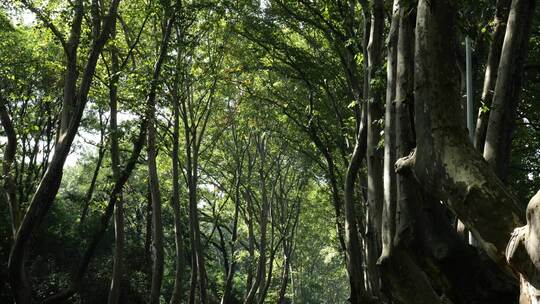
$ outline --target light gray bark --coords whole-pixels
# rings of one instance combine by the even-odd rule
[[[384,184],[384,201],[381,228],[381,243],[382,241],[381,253],[378,260],[378,264],[385,259],[391,254],[395,229],[396,195],[396,178],[394,169],[394,165],[396,158],[396,105],[395,101],[396,83],[397,61],[397,48],[399,29],[399,0],[394,0],[392,11],[392,17],[390,29],[387,40],[387,47],[388,51],[387,60],[387,82],[384,137],[384,174],[383,178]]]

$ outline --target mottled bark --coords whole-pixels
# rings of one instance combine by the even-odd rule
[[[396,164],[398,171],[403,171],[408,167],[413,169],[415,176],[423,187],[438,199],[444,202],[471,231],[487,254],[503,268],[507,269],[504,253],[509,233],[522,221],[519,208],[515,200],[507,191],[500,181],[473,147],[462,124],[455,119],[456,113],[460,113],[459,76],[454,63],[456,39],[455,16],[456,8],[449,0],[440,1],[435,4],[425,0],[421,0],[418,6],[416,29],[415,68],[414,76],[415,86],[415,122],[417,149],[410,157],[398,160]],[[489,215],[484,210],[490,210]]]
[[[498,68],[496,81],[486,134],[484,149],[484,157],[501,180],[505,181],[508,173],[512,138],[515,127],[516,113],[520,95],[524,64],[526,59],[530,32],[536,4],[536,0],[513,0],[511,6]]]
[[[514,270],[520,273],[520,304],[534,304],[540,302],[540,253],[539,249],[540,241],[540,191],[529,201],[526,212],[526,225],[522,227],[516,228],[512,234],[506,250],[506,257],[508,262]]]

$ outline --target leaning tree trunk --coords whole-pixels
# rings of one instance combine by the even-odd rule
[[[513,132],[515,128],[516,113],[521,89],[521,82],[523,75],[523,68],[527,53],[529,36],[534,15],[536,0],[513,0],[510,11],[499,65],[487,130],[484,148],[484,157],[502,180],[506,180],[510,158],[511,145]]]

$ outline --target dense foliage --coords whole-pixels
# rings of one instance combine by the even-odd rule
[[[416,1],[350,1],[97,0],[14,0],[0,5],[0,155],[2,159],[0,207],[0,303],[147,303],[245,303],[358,303],[365,292],[373,303],[425,303],[394,287],[422,272],[441,301],[448,296],[455,303],[482,303],[494,298],[517,300],[516,283],[490,260],[482,247],[464,239],[460,219],[475,233],[479,230],[451,204],[445,208],[439,201],[452,202],[452,194],[441,198],[418,183],[408,184],[420,206],[409,227],[399,225],[400,211],[410,217],[397,200],[396,227],[395,256],[410,275],[386,275],[395,265],[382,259],[387,220],[386,205],[387,173],[395,175],[393,163],[403,156],[394,129],[389,129],[389,106],[399,116],[390,78],[392,43],[397,43],[396,20],[416,17]],[[507,176],[497,175],[524,210],[540,183],[540,21],[538,10],[530,16],[531,26],[518,90]],[[497,11],[493,1],[456,1],[455,66],[460,69],[461,93],[465,96],[465,36],[472,39],[472,79],[474,116],[491,112],[491,102],[484,99],[483,87]],[[360,260],[362,283],[355,283],[354,259]],[[463,282],[452,271],[461,271],[457,264],[472,271]],[[466,127],[466,114],[452,113],[456,123]],[[354,161],[363,142],[365,155]],[[465,286],[469,280],[488,282],[483,284]],[[14,279],[19,266],[26,274]],[[460,99],[460,108],[466,109],[466,98]],[[402,15],[394,21],[398,5]],[[20,252],[20,265],[12,256]]]

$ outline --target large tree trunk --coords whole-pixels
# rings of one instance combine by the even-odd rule
[[[529,35],[533,19],[536,0],[513,0],[510,11],[499,65],[487,130],[484,148],[484,156],[501,180],[505,181],[508,174],[512,137],[515,126],[516,113],[521,89],[521,83],[523,75],[523,68],[527,54]]]
[[[420,0],[418,7],[418,14],[416,27],[415,70],[414,74],[415,88],[415,123],[417,148],[410,156],[399,160],[396,164],[398,172],[411,168],[422,186],[439,200],[443,201],[472,232],[482,247],[495,262],[504,269],[508,270],[504,255],[508,236],[522,221],[521,212],[514,198],[509,194],[500,181],[471,144],[464,126],[454,117],[460,112],[459,79],[454,60],[456,40],[455,15],[456,9],[449,0],[439,1],[435,4],[426,0]]]

